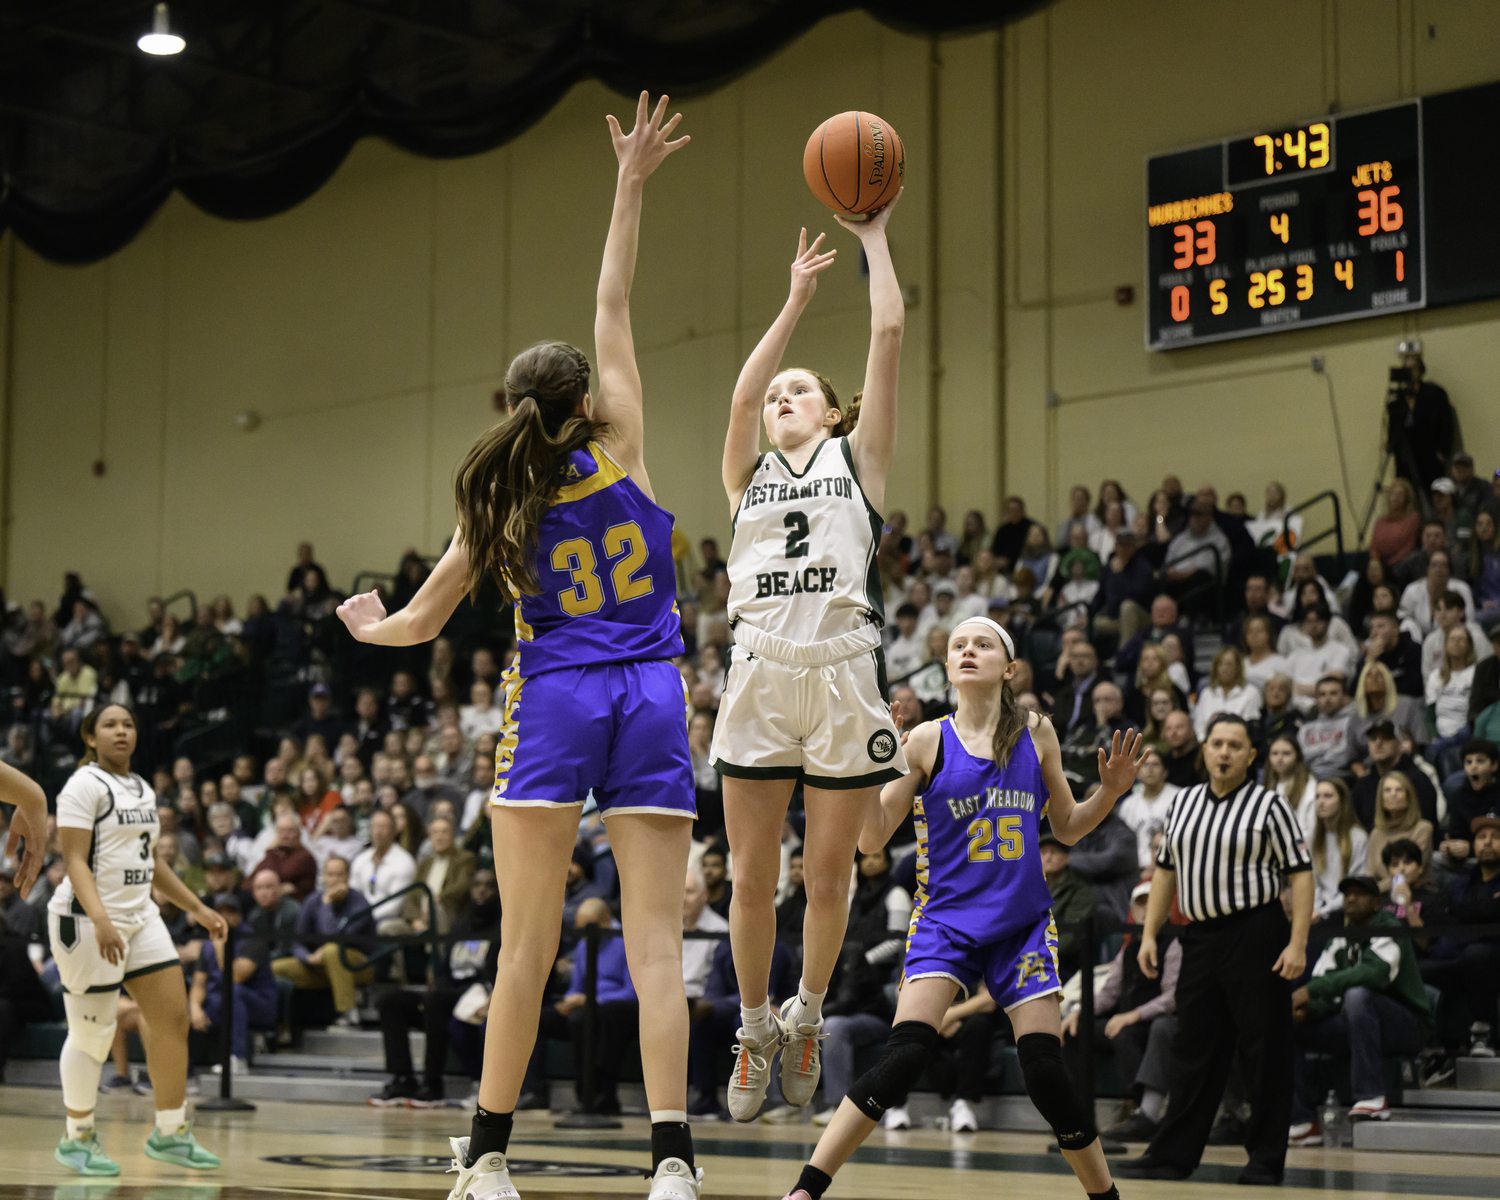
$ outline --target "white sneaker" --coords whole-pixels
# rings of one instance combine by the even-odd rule
[[[822,1110],[813,1115],[812,1122],[815,1126],[821,1127],[825,1127],[830,1124],[837,1110],[836,1107],[830,1107]]]
[[[977,1118],[968,1102],[962,1098],[954,1099],[949,1111],[950,1127],[953,1132],[977,1132],[979,1128]]]
[[[459,1177],[448,1196],[448,1200],[519,1200],[519,1194],[510,1180],[505,1155],[494,1152],[483,1156],[471,1166],[464,1166],[470,1138],[449,1138],[454,1160],[448,1172],[457,1172]]]
[[[744,1028],[737,1031],[737,1044],[734,1051],[734,1065],[727,1091],[727,1105],[733,1119],[741,1123],[753,1120],[764,1102],[770,1079],[770,1062],[782,1044],[782,1027],[776,1015],[772,1014],[772,1033],[763,1043],[747,1038]]]
[[[1471,1027],[1471,1044],[1468,1053],[1468,1057],[1489,1058],[1495,1057],[1495,1053],[1490,1043],[1491,1030],[1489,1024],[1484,1022],[1475,1022]]]
[[[820,1042],[826,1037],[823,1017],[819,1017],[816,1023],[791,1025],[787,1019],[792,1009],[799,1002],[794,995],[781,1006],[780,1015],[784,1027],[779,1080],[787,1103],[800,1108],[810,1101],[817,1089],[821,1072]]]
[[[699,1200],[704,1171],[691,1168],[681,1159],[673,1157],[664,1159],[659,1165],[652,1179],[648,1200]]]
[[[1390,1120],[1391,1113],[1384,1095],[1357,1101],[1350,1109],[1348,1115],[1350,1121],[1377,1120]]]
[[[802,1110],[783,1104],[767,1112],[761,1114],[759,1118],[760,1122],[766,1124],[787,1124],[799,1122],[802,1116]]]
[[[231,1057],[231,1077],[235,1079],[249,1074],[248,1062],[243,1058],[237,1057]],[[216,1076],[222,1076],[222,1063],[215,1063],[211,1069],[211,1073]]]
[[[882,1127],[887,1130],[905,1130],[911,1128],[911,1122],[907,1106],[897,1106],[887,1109],[882,1119]]]

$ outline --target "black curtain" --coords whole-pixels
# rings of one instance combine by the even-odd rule
[[[626,96],[645,90],[685,97],[714,90],[759,63],[830,14],[860,8],[902,32],[950,34],[995,27],[1041,6],[1039,0],[876,0],[862,5],[814,0],[618,0],[612,3],[496,0],[221,0],[214,4],[173,6],[173,22],[189,40],[186,54],[152,61],[132,44],[149,19],[150,3],[95,6],[98,18],[53,16],[51,4],[32,4],[30,17],[0,10],[0,228],[9,228],[41,256],[62,264],[98,261],[130,242],[174,188],[211,215],[252,220],[285,211],[309,197],[332,176],[358,138],[374,135],[427,157],[460,157],[502,146],[541,118],[577,80],[593,77]]]

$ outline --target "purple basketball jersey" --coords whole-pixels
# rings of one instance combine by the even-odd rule
[[[674,517],[649,499],[598,443],[590,442],[587,449],[574,452],[563,469],[564,482],[553,504],[541,519],[535,561],[540,592],[520,599],[516,620],[521,675],[528,677],[559,668],[672,658],[684,652],[676,600],[676,577],[671,545]]]
[[[1034,926],[1051,909],[1052,899],[1042,871],[1038,843],[1040,821],[1045,812],[1047,792],[1030,730],[1023,732],[1005,767],[970,754],[953,728],[951,717],[941,720],[941,747],[933,778],[913,808],[918,842],[918,888],[913,925],[926,916],[980,944],[990,943],[1019,930]]]

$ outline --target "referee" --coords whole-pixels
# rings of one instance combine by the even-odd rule
[[[1293,812],[1283,798],[1251,781],[1248,774],[1255,752],[1244,720],[1222,713],[1211,720],[1203,748],[1209,782],[1180,791],[1171,803],[1153,878],[1138,959],[1146,976],[1155,978],[1158,970],[1156,933],[1167,917],[1174,893],[1189,924],[1182,935],[1183,956],[1176,994],[1178,1027],[1168,1114],[1142,1157],[1115,1166],[1117,1177],[1181,1180],[1198,1166],[1239,1045],[1241,1062],[1254,1064],[1254,1075],[1245,1081],[1252,1111],[1246,1140],[1249,1162],[1237,1179],[1240,1184],[1279,1185],[1283,1177],[1293,1090],[1293,1031],[1290,982],[1303,975],[1314,891],[1310,857]],[[1290,878],[1292,919],[1289,923],[1280,898],[1284,875]]]

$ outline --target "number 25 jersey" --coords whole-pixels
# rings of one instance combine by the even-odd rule
[[[1052,899],[1042,868],[1038,843],[1040,823],[1048,797],[1031,731],[1024,731],[1004,767],[968,753],[949,718],[940,721],[941,744],[932,779],[914,805],[914,824],[918,840],[916,917],[929,918],[982,944],[1031,925],[1051,909]]]
[[[802,473],[795,473],[779,451],[761,456],[737,509],[727,570],[732,584],[727,610],[731,623],[742,619],[764,632],[808,646],[871,624],[884,625],[883,593],[876,562],[882,522],[860,487],[847,437],[835,437],[820,442]]]
[[[684,652],[676,595],[675,566],[671,551],[672,515],[651,501],[599,444],[591,441],[585,450],[575,451],[562,468],[563,482],[551,506],[540,520],[535,563],[540,593],[519,598],[516,615],[520,676],[527,677],[559,668],[672,658]]]

